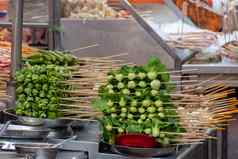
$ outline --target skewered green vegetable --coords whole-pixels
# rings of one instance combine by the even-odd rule
[[[31,56],[23,60],[27,66],[16,73],[16,80],[17,84],[16,93],[17,97],[16,106],[16,114],[19,115],[38,118],[56,118],[62,115],[61,114],[59,108],[60,97],[63,97],[63,93],[60,91],[66,88],[66,86],[58,82],[66,79],[69,75],[69,70],[61,66],[71,66],[77,64],[77,59],[71,55],[65,52],[53,51],[40,50],[32,56]]]
[[[65,68],[59,66],[51,65],[44,65],[40,66],[36,65],[34,66],[29,66],[22,69],[16,73],[16,80],[17,86],[16,93],[17,97],[16,106],[16,114],[18,115],[31,117],[42,118],[50,118],[52,119],[61,116],[59,109],[59,104],[60,98],[64,94],[60,91],[66,87],[58,82],[64,80],[65,76],[68,72]]]
[[[31,65],[50,65],[52,64],[62,66],[71,66],[77,64],[77,59],[68,53],[66,52],[53,51],[39,50],[40,51],[34,54],[35,55],[28,57],[29,58],[25,59],[25,62]]]
[[[123,66],[121,69],[108,73],[108,80],[106,85],[101,87],[99,93],[99,98],[92,103],[95,108],[104,113],[103,119],[100,119],[103,129],[103,136],[105,141],[113,142],[113,135],[124,133],[145,133],[155,137],[160,143],[165,145],[171,143],[173,138],[177,135],[163,134],[159,132],[180,132],[184,130],[179,126],[176,118],[168,117],[171,115],[176,115],[173,104],[163,104],[166,103],[171,103],[171,99],[168,94],[172,89],[169,74],[165,73],[166,71],[165,66],[161,64],[157,58],[151,58],[148,64],[138,67],[139,66],[133,67]]]

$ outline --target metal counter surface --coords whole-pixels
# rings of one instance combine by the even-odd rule
[[[75,134],[77,134],[79,139],[65,143],[59,150],[59,152],[57,156],[57,159],[137,159],[134,157],[129,157],[113,153],[106,147],[101,146],[99,138],[99,132],[98,123],[96,122],[92,122],[88,123],[84,123],[84,127],[80,128]],[[179,152],[178,156],[173,156],[158,158],[146,158],[149,159],[189,159],[189,155],[190,156],[195,154],[196,157],[192,159],[207,159],[203,157],[200,156],[204,156],[201,147],[201,145],[192,145],[194,146],[189,146],[186,148],[180,151]],[[6,139],[0,138],[0,145],[6,141],[20,144],[23,143],[57,143],[63,140],[61,139],[49,139],[44,141],[25,139]],[[15,152],[7,152],[1,151],[0,154],[0,159],[21,159],[23,158],[17,156]]]

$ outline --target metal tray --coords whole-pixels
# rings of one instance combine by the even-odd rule
[[[124,146],[116,145],[111,145],[111,148],[113,152],[124,155],[128,156],[143,157],[164,157],[176,154],[176,147],[158,148],[137,148]]]
[[[5,132],[1,137],[2,138],[7,138],[24,139],[41,139],[46,138],[46,137],[49,133],[49,129],[47,129],[40,127],[25,126],[19,125],[9,125],[6,131]],[[1,127],[4,125],[2,124],[0,126]]]

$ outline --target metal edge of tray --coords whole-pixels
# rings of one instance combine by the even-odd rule
[[[186,64],[181,67],[185,70],[187,69],[188,70],[194,70],[192,69],[196,70],[195,73],[200,74],[238,74],[238,64],[223,64],[217,63],[219,64]]]

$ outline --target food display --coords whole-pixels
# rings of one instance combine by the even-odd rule
[[[0,102],[2,106],[1,105],[1,109],[4,109],[6,104],[5,103],[10,100],[10,97],[8,95],[8,90],[7,92],[8,87],[8,83],[10,80],[10,75],[11,57],[11,43],[9,42],[4,41],[0,41],[0,87],[1,95]],[[23,57],[27,57],[34,54],[35,51],[37,51],[37,49],[29,47],[30,46],[24,45],[23,44],[22,51],[22,55]],[[2,102],[4,103],[1,103]]]
[[[192,59],[187,62],[189,64],[205,64],[214,63],[212,64],[220,63],[222,61],[222,57],[220,53],[214,52],[216,53],[199,52],[199,53],[192,58]]]
[[[107,84],[101,87],[99,91],[99,98],[93,102],[94,107],[103,113],[103,117],[99,120],[102,122],[103,130],[103,137],[106,142],[113,143],[114,135],[126,133],[138,133],[147,134],[155,137],[160,144],[167,145],[174,142],[173,141],[176,137],[176,133],[183,132],[184,130],[178,123],[176,118],[171,117],[177,114],[170,98],[169,94],[173,88],[170,82],[170,77],[165,68],[165,66],[160,63],[157,58],[151,58],[147,65],[131,67],[125,66],[118,70],[110,72],[108,76]],[[166,133],[166,132],[174,131],[174,133]]]
[[[107,71],[121,66],[109,58],[96,59],[98,58],[77,58],[67,52],[54,51],[38,50],[35,54],[23,59],[24,66],[21,70],[17,71],[16,78],[17,85],[16,91],[17,95],[16,114],[20,116],[24,116],[36,118],[45,118],[54,119],[62,117],[73,119],[78,118],[87,118],[94,117],[96,112],[90,107],[90,100],[94,98],[96,95],[98,87],[104,81]]]
[[[70,77],[70,71],[66,66],[71,66],[76,64],[76,59],[72,56],[67,53],[39,50],[35,54],[24,59],[25,67],[18,71],[16,75],[17,88],[16,89],[17,96],[16,109],[16,114],[21,116],[25,116],[37,118],[48,118],[52,119],[63,116],[62,115],[59,108],[60,106],[60,99],[65,96],[62,91],[68,88],[68,87],[61,83],[63,81]]]
[[[219,51],[219,52],[223,58],[224,59],[228,59],[226,60],[232,63],[237,63],[238,59],[238,41],[233,41],[226,43]]]
[[[225,33],[229,34],[233,32],[238,30],[237,24],[238,26],[237,17],[238,19],[237,12],[237,3],[238,5],[237,1],[231,1],[231,2],[227,4],[227,8],[224,9],[225,11],[223,18],[223,26],[222,31]]]
[[[175,4],[182,10],[183,10],[184,14],[191,18],[192,21],[198,26],[205,29],[211,30],[216,32],[221,31],[223,24],[223,15],[215,11],[206,3],[203,2],[205,1],[199,1],[181,0],[175,0]]]
[[[119,17],[124,18],[128,17],[128,13],[125,11],[124,10],[118,11],[115,10],[107,4],[107,0],[62,0],[62,16],[65,17],[69,18],[88,19],[96,19],[121,18]]]
[[[41,66],[35,65],[33,66],[28,66],[24,68],[17,72],[16,77],[17,86],[16,89],[17,96],[16,107],[16,114],[21,116],[25,116],[37,118],[48,118],[53,119],[61,116],[59,108],[60,97],[64,94],[60,91],[65,89],[65,86],[59,83],[59,82],[63,80],[67,74],[67,70],[63,67],[51,65],[45,65]]]
[[[218,39],[218,37],[216,33],[209,31],[199,31],[197,32],[178,33],[172,33],[168,35],[168,40],[166,40],[167,44],[172,47],[186,49],[194,50],[198,50],[205,49],[215,44]]]
[[[59,48],[57,44],[67,36],[69,44],[63,43],[65,51],[36,49],[26,45],[25,40],[30,46],[31,41],[41,46],[43,35],[37,33],[45,26],[34,26],[35,36],[31,40],[28,28],[23,33],[22,58],[12,60],[16,62],[11,67],[11,59],[17,56],[18,50],[11,55],[12,43],[0,41],[0,108],[2,101],[5,106],[2,111],[2,121],[0,133],[2,140],[2,151],[10,151],[14,153],[14,157],[38,157],[45,154],[55,158],[48,149],[52,148],[56,151],[61,151],[57,158],[73,157],[76,155],[80,158],[128,158],[184,158],[194,156],[201,153],[198,159],[205,157],[209,154],[212,159],[215,154],[209,151],[220,147],[225,147],[222,142],[226,140],[220,133],[235,119],[238,109],[237,89],[229,86],[225,83],[237,84],[235,80],[227,81],[225,76],[215,76],[219,71],[212,67],[225,68],[223,73],[227,76],[234,75],[237,71],[227,69],[227,64],[221,65],[226,60],[237,64],[238,43],[235,37],[230,37],[231,28],[225,28],[223,33],[201,29],[189,24],[183,24],[187,19],[175,16],[170,11],[175,6],[164,0],[128,0],[131,5],[127,3],[120,3],[120,0],[62,0],[61,10],[64,21],[77,21],[86,25],[110,21],[120,23],[126,20],[131,25],[138,25],[128,31],[128,35],[115,36],[122,40],[135,33],[144,32],[134,38],[130,42],[137,44],[144,40],[142,47],[134,49],[122,43],[109,47],[103,46],[105,41],[101,42],[89,35],[82,42],[88,46],[79,48],[69,41],[75,38],[70,34],[64,34],[61,40],[56,42],[55,48]],[[204,22],[203,27],[212,30],[221,30],[220,15],[210,10],[211,1],[204,0],[196,2],[180,0],[170,1],[175,3],[197,23]],[[113,31],[102,26],[104,33],[97,34],[107,37]],[[17,149],[23,142],[29,142],[27,151]],[[0,40],[6,40],[6,33],[0,32]],[[34,4],[43,7],[47,0],[40,0],[41,2]],[[69,25],[64,23],[65,31],[70,29],[74,23]],[[166,12],[166,16],[180,19],[167,19],[161,15]],[[121,4],[125,5],[131,13],[122,9]],[[203,17],[199,19],[198,15],[208,15],[207,19]],[[66,147],[74,148],[69,154]],[[204,151],[197,151],[197,147],[208,150]],[[33,5],[33,0],[27,0],[27,3]],[[156,42],[159,48],[154,44],[150,45],[152,41]],[[18,65],[21,60],[21,67],[14,67]],[[33,150],[34,145],[38,145],[37,149]],[[17,41],[20,37],[11,38]],[[96,44],[91,46],[93,39]],[[225,19],[229,24],[231,19]],[[7,94],[13,94],[13,99]],[[109,38],[115,40],[114,35]],[[81,150],[86,146],[88,150]],[[229,15],[235,13],[229,11]],[[120,34],[116,27],[116,33]],[[98,49],[92,48],[98,45]],[[94,149],[98,146],[98,152]],[[54,39],[48,38],[49,42]],[[237,68],[236,64],[231,67]],[[14,0],[10,0],[13,5]],[[210,25],[214,22],[214,27]],[[235,22],[232,27],[236,27]],[[213,76],[210,80],[208,76]],[[133,20],[130,14],[134,16]]]
[[[214,139],[208,133],[208,129],[222,129],[223,122],[227,122],[233,120],[233,114],[238,112],[235,106],[238,102],[238,100],[232,97],[227,97],[234,93],[235,89],[227,89],[226,85],[222,83],[218,83],[212,84],[208,81],[197,83],[193,80],[181,81],[182,90],[176,90],[173,86],[179,86],[179,82],[171,79],[171,77],[179,77],[180,71],[167,71],[157,58],[151,58],[147,64],[143,66],[124,66],[117,70],[109,72],[107,78],[107,82],[99,90],[98,98],[94,100],[92,104],[95,109],[101,113],[98,117],[102,127],[102,137],[105,142],[118,145],[141,148],[162,147],[166,147],[181,144],[188,144],[202,142],[207,138]],[[137,141],[141,138],[145,138],[147,142]]]
[[[24,46],[26,46],[25,44],[32,45],[45,45],[47,40],[47,33],[45,29],[41,28],[33,29],[29,28],[25,28],[23,29],[22,42],[24,43]],[[12,29],[10,28],[4,28],[0,27],[0,40],[4,42],[11,42],[13,40],[12,33]]]
[[[67,52],[48,51],[45,50],[40,50],[37,52],[35,52],[35,54],[31,56],[30,56],[26,59],[25,60],[26,63],[32,65],[52,65],[67,66],[71,66],[76,65],[78,61],[77,60],[74,56],[71,55]]]

